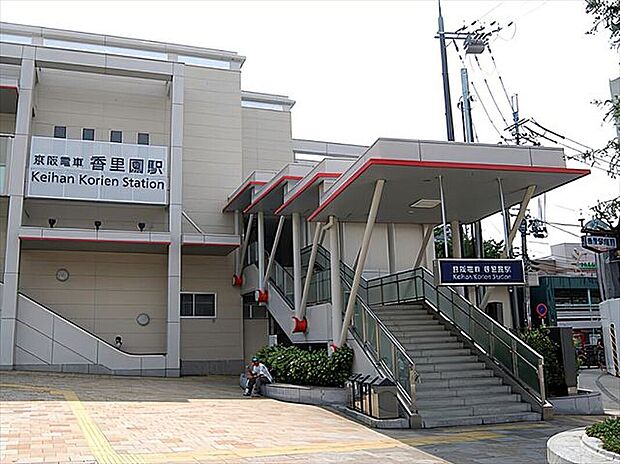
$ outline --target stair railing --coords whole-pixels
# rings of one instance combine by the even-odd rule
[[[543,405],[546,400],[544,377],[544,358],[518,337],[478,308],[450,287],[435,285],[433,275],[426,268],[418,268],[372,279],[366,282],[366,301],[371,307],[377,305],[405,304],[416,302],[424,302],[450,322],[468,339],[489,358],[533,396],[539,404]]]

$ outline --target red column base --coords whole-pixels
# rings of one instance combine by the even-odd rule
[[[307,330],[307,320],[305,317],[301,320],[294,316],[293,317],[294,322],[293,333],[305,333]]]
[[[267,290],[256,290],[255,293],[255,297],[256,301],[260,303],[264,303],[268,302],[268,294]]]
[[[232,279],[232,283],[233,287],[241,287],[243,280],[242,276],[234,275],[233,275]]]

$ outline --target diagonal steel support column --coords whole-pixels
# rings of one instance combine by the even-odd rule
[[[240,272],[242,272],[246,256],[249,243],[254,215],[250,213],[248,220],[248,222],[245,233],[240,256]]]
[[[309,258],[308,267],[304,284],[300,307],[296,314],[297,319],[302,320],[305,316],[308,295],[317,254],[319,244],[322,232],[323,226],[319,221],[316,226],[313,238],[311,253]]]
[[[518,212],[516,220],[506,235],[508,241],[512,242],[518,230],[518,228],[525,215],[529,202],[535,193],[536,185],[529,185],[520,204],[520,208]],[[491,291],[493,287],[488,287],[485,292],[480,303],[480,308],[484,309],[488,303],[490,297]],[[508,256],[507,247],[506,245],[501,254],[501,258],[504,259]],[[501,182],[500,185],[500,194],[502,194],[501,202],[503,207],[503,193],[501,190]],[[506,228],[508,228],[510,224],[506,223]]]
[[[275,235],[267,266],[267,267],[263,281],[264,281],[266,285],[269,280],[270,275],[273,264],[275,257],[276,252],[285,220],[285,216],[280,216]]]
[[[264,211],[259,211],[257,216],[258,246],[258,287],[260,292],[264,292],[265,259],[265,248],[264,225]]]
[[[293,274],[294,294],[295,312],[297,313],[301,305],[301,296],[302,292],[301,279],[301,219],[299,213],[292,213],[292,236],[293,258]]]
[[[423,240],[419,251],[418,252],[414,265],[414,268],[419,268],[426,254],[426,249],[430,240],[433,237],[434,227],[431,223],[428,227],[423,237]]]
[[[355,303],[370,243],[370,241],[376,218],[385,182],[384,178],[376,181],[376,182],[365,229],[356,265],[354,277],[351,287],[349,298],[347,304],[341,333],[337,345],[339,347],[345,343],[349,326],[352,320]]]

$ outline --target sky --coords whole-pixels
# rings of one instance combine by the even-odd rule
[[[293,110],[293,137],[370,145],[378,137],[446,140],[446,134],[437,28],[437,5],[436,1],[278,1],[274,2],[158,1],[21,1],[3,0],[0,15],[2,21],[233,50],[247,57],[242,72],[242,88],[248,90],[288,95],[297,102]],[[609,98],[609,80],[620,76],[619,53],[609,48],[606,34],[586,35],[592,20],[585,12],[585,0],[533,0],[490,1],[444,0],[442,6],[447,32],[478,19],[506,26],[491,41],[492,56],[487,52],[479,57],[480,64],[466,60],[471,81],[480,94],[474,97],[472,116],[479,142],[497,143],[499,139],[481,106],[485,106],[496,126],[502,131],[512,113],[499,81],[501,75],[508,94],[519,94],[520,117],[530,117],[553,130],[591,147],[603,146],[615,133],[613,126],[602,122],[602,113],[591,100]],[[597,202],[620,195],[620,180],[608,177],[603,166],[593,168],[591,175],[546,195],[546,221],[565,224],[577,224],[580,213],[589,218],[588,208]],[[463,65],[452,45],[448,51],[456,140],[463,140],[460,115],[456,107],[461,92],[460,69]],[[571,234],[550,226],[548,240],[529,240],[532,257],[543,256],[549,253],[548,244],[579,240],[579,228],[557,225]],[[496,217],[484,221],[484,235],[502,239],[501,220]],[[487,81],[501,111],[496,109],[483,79]],[[532,215],[538,214],[536,201],[529,203]],[[580,163],[569,161],[570,167],[585,167]]]

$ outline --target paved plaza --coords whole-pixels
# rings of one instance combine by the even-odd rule
[[[244,398],[235,380],[228,377],[187,377],[175,379],[163,379],[13,372],[0,373],[0,463],[112,463],[116,464],[151,463],[316,463],[405,463],[440,464],[444,461],[326,410],[312,406],[285,403],[273,400]]]
[[[2,372],[0,378],[0,463],[112,463],[117,464],[148,463],[257,463],[268,464],[291,463],[329,463],[493,464],[497,463],[538,464],[545,462],[545,444],[549,437],[564,430],[590,424],[602,418],[561,416],[547,422],[521,423],[423,430],[375,431],[328,410],[312,406],[286,403],[268,399],[243,398],[235,378],[217,376],[164,379],[15,372]],[[609,380],[596,378],[600,383]]]

